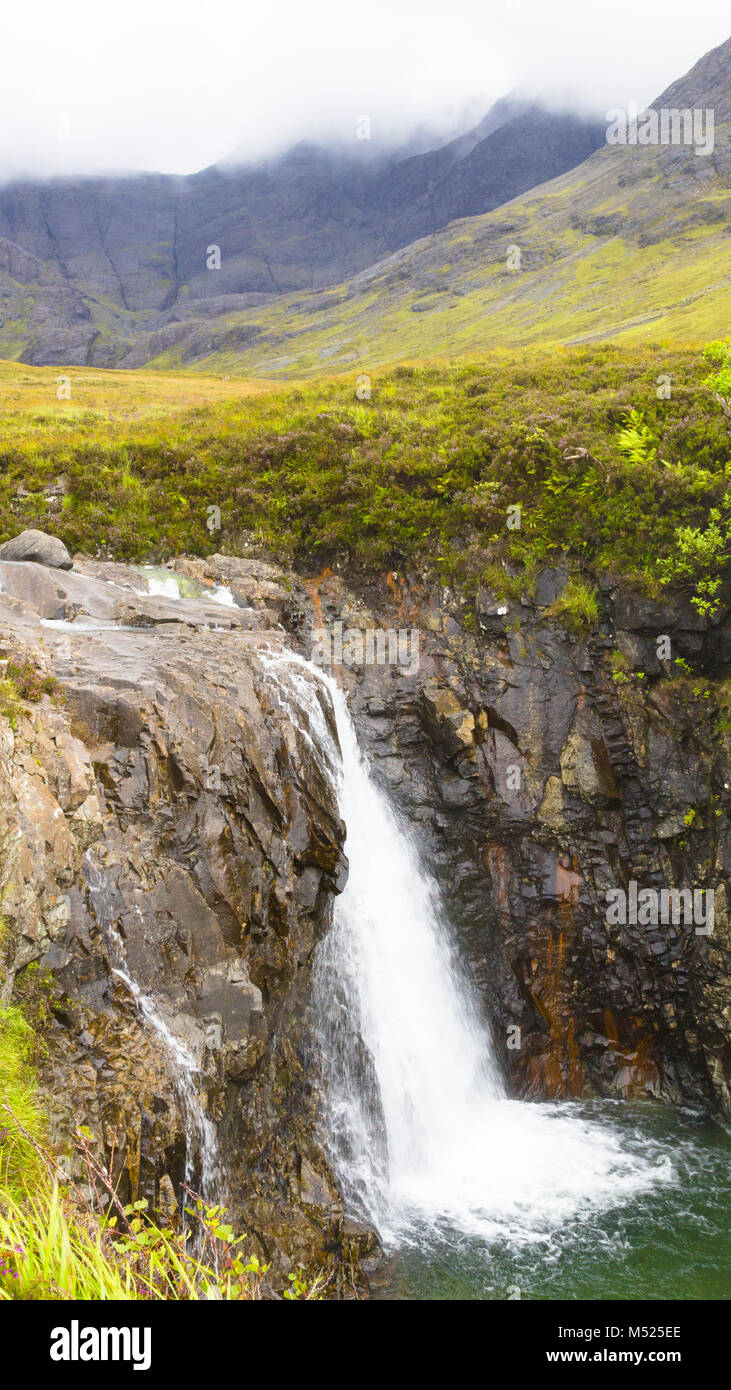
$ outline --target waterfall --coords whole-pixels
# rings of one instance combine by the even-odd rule
[[[630,1153],[610,1127],[584,1119],[573,1104],[538,1104],[509,1099],[468,982],[453,953],[439,892],[411,837],[369,772],[343,693],[330,678],[295,655],[269,654],[263,657],[272,685],[301,733],[317,750],[335,785],[340,811],[347,827],[348,883],[334,905],[332,926],[317,951],[313,1000],[323,1055],[325,1137],[349,1207],[374,1223],[386,1242],[420,1237],[425,1232],[445,1229],[523,1244],[543,1239],[567,1221],[622,1204],[638,1193],[673,1176],[668,1156]],[[326,713],[328,693],[335,713],[337,738]]]
[[[167,1022],[158,1003],[138,985],[128,967],[123,938],[116,925],[113,894],[104,871],[89,850],[84,859],[85,874],[94,911],[109,954],[113,973],[126,986],[144,1021],[161,1043],[171,1077],[181,1105],[186,1139],[185,1182],[191,1188],[196,1187],[203,1199],[212,1203],[222,1200],[223,1178],[216,1127],[206,1114],[200,1098],[200,1069],[192,1052]]]

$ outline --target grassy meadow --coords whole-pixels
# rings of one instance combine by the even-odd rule
[[[698,597],[698,584],[721,585],[727,557],[731,431],[719,394],[728,373],[729,349],[659,343],[630,348],[616,345],[495,352],[478,360],[405,364],[286,385],[176,373],[125,372],[0,364],[0,540],[28,526],[52,530],[74,551],[138,561],[255,547],[304,569],[320,569],[336,555],[363,569],[424,567],[471,592],[484,583],[506,593],[526,586],[539,567],[563,556],[588,578],[606,570],[634,577],[652,590],[667,582]],[[58,378],[69,382],[70,398],[57,399]]]

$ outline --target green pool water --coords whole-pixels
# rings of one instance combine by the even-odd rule
[[[375,1299],[406,1300],[578,1300],[727,1299],[730,1291],[731,1237],[729,1186],[730,1132],[725,1126],[686,1109],[672,1110],[653,1105],[593,1102],[570,1106],[574,1114],[606,1126],[627,1150],[656,1160],[666,1177],[647,1191],[630,1197],[625,1204],[599,1212],[588,1206],[560,1229],[536,1234],[534,1240],[504,1238],[492,1243],[441,1224],[415,1224],[400,1242],[392,1244],[374,1290]]]

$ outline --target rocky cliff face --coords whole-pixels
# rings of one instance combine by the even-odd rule
[[[546,571],[538,580],[535,599],[501,604],[484,590],[472,619],[454,596],[396,578],[363,587],[357,601],[334,574],[317,584],[321,626],[343,623],[343,634],[375,624],[404,634],[403,669],[388,663],[343,666],[354,715],[374,767],[408,820],[419,827],[425,857],[439,878],[452,923],[458,930],[506,1071],[518,1093],[540,1098],[580,1096],[655,1097],[729,1109],[729,874],[731,854],[728,819],[729,745],[713,679],[728,677],[729,626],[708,627],[689,605],[656,604],[608,581],[601,597],[601,626],[583,640],[570,634],[551,610],[567,579],[561,571]],[[608,923],[608,893],[635,883],[640,889],[711,888],[716,918],[710,935],[702,923]],[[699,675],[684,679],[678,658]],[[419,641],[418,669],[414,670],[414,633]]]
[[[124,567],[85,564],[67,575],[40,565],[2,562],[0,566],[0,646],[16,667],[53,670],[63,687],[63,702],[28,703],[14,728],[0,719],[0,889],[7,928],[5,994],[32,961],[51,973],[53,1002],[43,1077],[56,1140],[63,1145],[76,1124],[89,1125],[97,1145],[113,1156],[123,1198],[162,1201],[183,1179],[226,1202],[280,1278],[297,1261],[329,1267],[334,1283],[357,1287],[358,1230],[343,1221],[343,1207],[315,1138],[315,1107],[305,1013],[311,954],[344,876],[343,827],[310,745],[274,699],[262,652],[275,653],[283,637],[269,602],[277,586],[258,596],[260,611],[210,601],[146,596],[144,579]],[[216,1130],[225,1165],[203,1151]]]
[[[311,741],[279,701],[271,664],[285,645],[311,657],[324,633],[345,638],[341,680],[377,775],[412,826],[439,881],[514,1091],[541,1099],[585,1095],[651,1098],[729,1109],[728,740],[719,729],[718,680],[728,672],[729,628],[701,623],[692,609],[661,607],[606,581],[599,627],[584,639],[570,634],[555,613],[566,575],[544,571],[533,598],[501,605],[485,590],[472,613],[453,595],[393,574],[348,586],[337,572],[306,581],[258,561],[215,557],[175,562],[184,600],[150,592],[137,570],[77,558],[72,572],[0,559],[0,653],[14,664],[56,674],[63,695],[25,703],[14,725],[0,718],[0,891],[5,925],[5,995],[33,961],[49,972],[52,1006],[43,1076],[56,1141],[63,1146],[75,1124],[88,1124],[96,1145],[113,1157],[123,1196],[168,1203],[186,1176],[195,1188],[210,1178],[280,1279],[297,1262],[328,1268],[332,1291],[359,1293],[376,1246],[373,1234],[348,1220],[318,1138],[316,1049],[308,1013],[312,954],[345,876],[344,827]],[[635,880],[640,888],[713,888],[716,920],[709,935],[692,923],[616,924],[607,921],[607,892]],[[394,660],[352,661],[360,636],[379,627],[410,634]],[[700,674],[676,678],[678,657]],[[212,1132],[224,1161],[205,1151]]]

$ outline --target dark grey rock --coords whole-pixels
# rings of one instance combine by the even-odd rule
[[[568,577],[568,570],[563,567],[545,569],[538,575],[535,588],[535,602],[538,607],[546,607],[555,603],[565,589]]]
[[[60,539],[39,530],[29,529],[0,545],[0,560],[34,562],[52,568],[70,571],[73,567],[73,560],[66,547]]]

